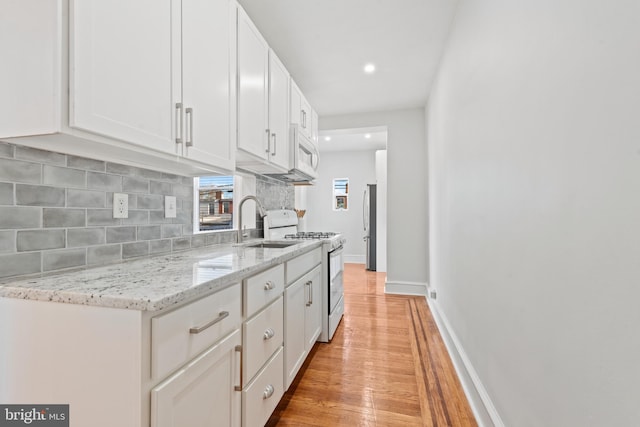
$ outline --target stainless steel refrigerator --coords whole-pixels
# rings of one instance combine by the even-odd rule
[[[364,194],[363,201],[363,223],[365,235],[364,240],[366,243],[366,269],[372,271],[376,271],[376,188],[376,184],[367,184]]]

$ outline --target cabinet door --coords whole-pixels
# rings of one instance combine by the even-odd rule
[[[318,147],[319,140],[318,131],[318,120],[319,120],[317,112],[313,109],[311,112],[311,133],[312,137],[311,139],[314,144]]]
[[[271,163],[281,167],[286,171],[290,170],[289,161],[290,156],[289,143],[289,75],[287,70],[272,50],[269,55],[269,129],[270,133],[269,150],[270,150],[269,157]]]
[[[285,391],[289,387],[303,363],[306,354],[305,347],[305,306],[307,299],[305,281],[301,278],[289,287],[285,289],[285,309],[284,322],[285,334],[284,375]]]
[[[308,288],[307,293],[308,299],[305,304],[305,348],[306,352],[310,351],[319,336],[321,332],[322,300],[322,291],[321,266],[317,266],[313,271],[308,279],[305,283]]]
[[[308,102],[302,94],[301,99],[301,121],[302,121],[301,125],[303,132],[307,138],[311,139],[312,135],[311,134],[311,123],[312,119],[311,112],[311,108]]]
[[[246,151],[261,159],[267,160],[268,146],[268,118],[267,114],[268,106],[268,45],[242,8],[238,7],[237,25],[238,99],[238,138],[237,147]]]
[[[292,124],[302,126],[302,111],[301,107],[302,101],[302,95],[299,89],[293,80],[290,80],[290,123]]]
[[[98,0],[70,0],[69,64],[70,92],[69,122],[70,126],[169,153],[177,153],[174,128],[175,104],[181,99],[180,88],[180,25],[174,22],[180,15],[179,0],[112,0],[107,2]]]
[[[20,0],[3,0],[0,4],[0,52],[2,52],[2,79],[0,79],[0,92],[2,96],[0,107],[0,137],[7,137],[53,133],[59,130],[60,122],[59,112],[60,106],[59,92],[61,47],[59,38],[61,27],[60,1]]]
[[[235,4],[228,0],[182,0],[182,78],[185,135],[183,153],[186,157],[205,163],[231,170],[235,169],[235,116],[231,114],[235,96],[235,50],[230,48],[235,46]]]
[[[241,419],[241,393],[233,388],[239,384],[239,357],[234,348],[241,343],[241,332],[237,330],[219,342],[151,391],[151,427],[175,427],[194,426],[203,427],[226,426],[239,426]]]

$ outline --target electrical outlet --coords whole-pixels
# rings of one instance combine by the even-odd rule
[[[177,204],[175,196],[165,196],[165,218],[176,218],[177,216],[177,208],[176,204]]]
[[[128,218],[128,194],[118,193],[114,193],[113,198],[113,218]]]

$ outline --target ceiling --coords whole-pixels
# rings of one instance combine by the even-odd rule
[[[384,150],[387,146],[387,127],[373,127],[371,128],[357,128],[320,131],[319,136],[319,151],[324,152],[362,151],[369,150]]]
[[[307,99],[320,116],[391,110],[424,106],[454,11],[457,0],[238,0],[287,68]],[[374,63],[377,70],[372,74],[365,74],[362,69],[366,63]]]

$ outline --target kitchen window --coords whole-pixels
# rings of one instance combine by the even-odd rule
[[[349,180],[348,178],[337,178],[333,180],[333,194],[332,205],[334,211],[348,210],[348,202]]]
[[[197,201],[196,205],[197,219],[197,226],[196,231],[207,231],[228,230],[233,229],[234,200],[234,176],[202,176],[204,177],[195,178],[194,185],[197,190]]]

